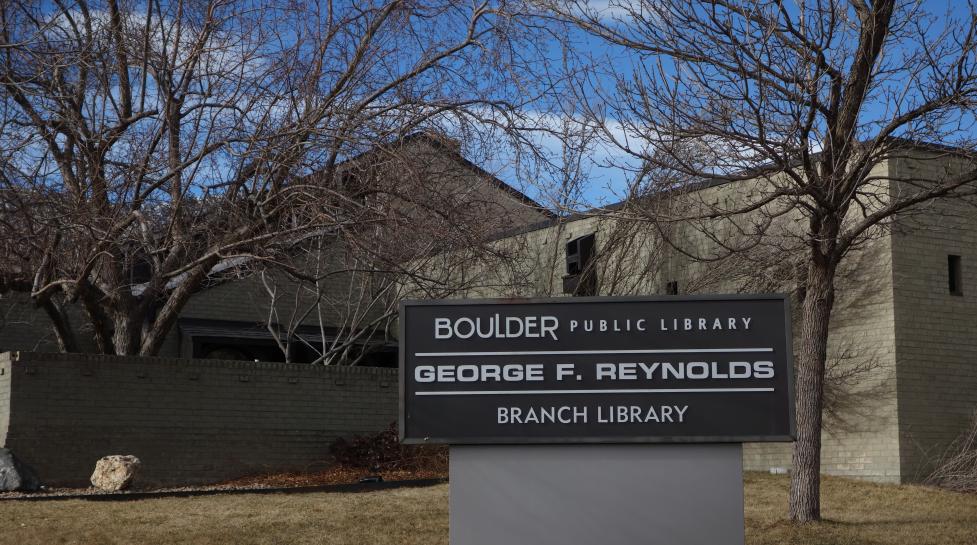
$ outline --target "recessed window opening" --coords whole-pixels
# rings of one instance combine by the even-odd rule
[[[962,269],[961,256],[957,255],[948,255],[948,285],[949,293],[953,295],[963,295],[962,284]]]
[[[593,233],[569,241],[566,245],[566,275],[563,279],[564,287],[564,293],[580,296],[589,296],[596,295],[597,290],[596,277],[592,261],[595,253],[595,237]]]
[[[669,281],[666,285],[666,293],[669,295],[678,295],[678,281]]]

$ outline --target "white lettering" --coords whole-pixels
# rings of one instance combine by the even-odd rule
[[[435,318],[435,339],[446,339],[452,337],[452,332],[451,323],[449,318]]]
[[[649,366],[649,365],[645,363],[637,363],[645,373],[646,378],[649,380],[653,379],[654,374],[656,370],[660,365],[660,362],[655,362]]]
[[[554,316],[531,316],[521,317],[511,316],[503,318],[498,313],[486,318],[478,317],[463,317],[453,320],[441,317],[434,319],[435,339],[448,339],[453,338],[468,339],[476,335],[480,338],[516,338],[520,337],[531,338],[549,337],[554,340],[558,340],[556,332],[559,327],[559,320]],[[571,331],[575,330],[578,322],[574,320],[571,323]]]
[[[612,380],[616,380],[617,376],[617,366],[612,363],[598,363],[596,366],[596,376],[597,380],[601,380],[605,378]]]
[[[524,328],[522,319],[518,317],[507,317],[505,322],[506,336],[508,338],[519,337],[523,336]],[[518,332],[513,332],[513,324],[518,325]]]
[[[686,369],[686,374],[689,379],[704,379],[709,377],[709,366],[704,362],[688,362]]]
[[[553,340],[558,340],[555,332],[558,327],[559,323],[557,318],[553,316],[542,316],[540,320],[541,337],[545,337],[548,333]]]
[[[475,330],[475,323],[469,318],[465,317],[457,320],[454,325],[454,332],[456,337],[463,339],[468,339],[474,334]],[[466,333],[462,333],[461,328],[460,329],[461,324],[467,324],[468,332]]]
[[[752,367],[749,362],[739,361],[733,361],[729,363],[729,377],[735,379],[741,379],[750,378],[752,375]]]
[[[415,381],[421,383],[426,383],[435,382],[435,366],[425,365],[415,367]]]
[[[774,377],[774,373],[773,362],[769,361],[759,361],[754,363],[753,369],[754,377],[761,379],[768,379]]]

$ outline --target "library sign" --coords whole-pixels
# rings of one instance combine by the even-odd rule
[[[643,298],[602,297],[513,300],[404,301],[400,310],[401,417],[400,430],[403,442],[467,444],[522,443],[711,442],[784,441],[794,438],[793,381],[788,300],[780,295]]]

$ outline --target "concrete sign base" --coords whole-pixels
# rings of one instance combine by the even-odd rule
[[[681,545],[685,544],[744,545],[742,455],[740,443],[722,444],[668,444],[520,445],[450,446],[450,545]]]

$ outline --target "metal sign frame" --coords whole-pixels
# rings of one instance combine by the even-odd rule
[[[785,294],[725,294],[721,295],[650,296],[616,296],[525,298],[466,299],[440,300],[409,299],[400,301],[398,322],[399,366],[399,408],[398,429],[401,442],[407,444],[540,444],[691,443],[790,442],[796,440],[795,395],[795,375],[794,371],[790,297]],[[783,302],[786,342],[787,404],[789,432],[785,435],[692,435],[684,436],[646,435],[602,437],[480,437],[476,438],[458,437],[439,437],[433,440],[406,437],[406,346],[405,309],[410,306],[461,306],[523,304],[549,304],[570,305],[584,303],[628,303],[738,301],[765,301],[775,300]]]

